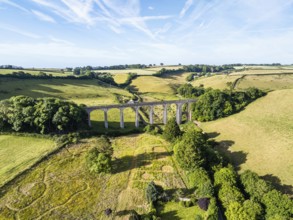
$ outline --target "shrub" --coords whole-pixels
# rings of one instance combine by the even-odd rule
[[[110,173],[111,171],[111,157],[108,155],[104,153],[99,152],[97,148],[95,147],[90,150],[86,157],[86,163],[88,168],[91,173]]]
[[[222,168],[214,173],[214,185],[220,187],[218,186],[227,185],[232,186],[236,184],[236,181],[237,175],[233,168],[224,167],[226,168]]]
[[[195,191],[197,198],[208,197],[209,197],[213,195],[213,188],[212,183],[209,177],[207,172],[202,168],[199,168],[187,174],[188,178],[189,187],[193,188],[193,186],[196,190]]]
[[[293,216],[293,201],[289,199],[290,198],[286,195],[284,195],[275,189],[270,191],[263,196],[262,202],[265,206],[266,210],[266,217],[268,218],[270,217],[281,216],[286,219],[288,219]]]
[[[173,118],[169,120],[168,121],[163,132],[163,137],[167,140],[172,142],[176,140],[177,137],[181,136],[181,132],[179,127],[177,123],[176,124],[176,120],[177,119]]]
[[[223,206],[223,207],[228,208],[229,206],[232,202],[236,202],[240,203],[244,202],[244,197],[240,191],[236,186],[232,186],[227,184],[228,185],[222,185],[220,189],[219,190],[218,197],[221,202]]]

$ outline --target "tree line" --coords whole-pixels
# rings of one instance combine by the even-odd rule
[[[237,112],[241,110],[250,103],[260,97],[264,96],[266,94],[262,90],[255,88],[249,88],[244,91],[232,91],[232,89],[223,91],[216,89],[210,89],[212,88],[205,89],[202,87],[194,87],[190,84],[186,84],[179,87],[177,91],[180,95],[186,98],[197,98],[197,102],[193,104],[192,108],[193,114],[193,118],[200,121],[209,121],[228,116]]]
[[[47,74],[44,72],[38,72],[40,73],[36,75],[32,74],[22,71],[13,71],[12,73],[8,74],[0,74],[0,77],[4,78],[7,77],[15,78],[20,79],[71,79],[78,80],[93,79],[97,79],[103,82],[113,85],[117,85],[113,77],[110,73],[92,72],[88,73],[90,74],[79,76],[77,77],[72,75],[64,76],[54,76],[51,74]]]
[[[202,131],[198,131],[191,127],[189,127],[182,132],[173,118],[171,122],[169,120],[162,135],[172,143],[175,158],[180,167],[185,170],[187,175],[189,188],[193,189],[193,195],[199,200],[202,198],[208,198],[210,202],[206,215],[207,219],[218,219],[218,209],[216,204],[216,200],[220,201],[221,206],[224,210],[225,215],[228,220],[236,220],[240,219],[245,220],[257,219],[261,220],[266,219],[274,220],[281,219],[292,219],[293,215],[293,201],[286,195],[275,189],[273,185],[269,182],[264,180],[255,173],[249,170],[245,171],[239,176],[230,163],[215,149],[216,145],[213,141],[209,141],[207,136]]]
[[[34,132],[43,134],[48,133],[68,133],[83,128],[87,128],[87,113],[83,107],[74,103],[63,101],[57,98],[34,98],[26,96],[15,96],[8,99],[0,101],[0,131],[15,131]]]

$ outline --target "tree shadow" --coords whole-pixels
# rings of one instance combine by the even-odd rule
[[[124,156],[120,158],[116,158],[112,163],[112,173],[115,174],[129,170],[146,166],[152,164],[152,160],[164,158],[171,155],[170,154],[169,152],[151,152],[149,153],[144,153],[133,156]]]
[[[219,136],[221,134],[217,132],[209,132],[211,133],[206,133],[206,135],[210,138],[215,138]]]
[[[231,140],[223,140],[219,142],[218,143],[219,151],[223,153],[226,157],[233,165],[238,172],[240,169],[241,164],[243,164],[247,161],[247,157],[248,153],[241,151],[231,151],[229,148],[235,144],[235,142]]]
[[[162,214],[160,214],[161,219],[180,220],[180,218],[177,214],[177,211],[168,211],[170,212],[166,212]]]
[[[293,195],[293,186],[291,185],[282,184],[280,179],[278,178],[280,177],[275,176],[272,174],[266,174],[268,175],[261,176],[261,178],[269,182],[271,182],[274,187],[280,191],[286,194]]]

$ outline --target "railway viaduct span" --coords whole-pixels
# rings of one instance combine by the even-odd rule
[[[182,106],[187,103],[187,112],[188,120],[191,121],[191,103],[195,103],[197,101],[194,99],[188,99],[186,100],[174,100],[170,101],[150,102],[131,102],[123,104],[117,104],[107,105],[97,106],[87,107],[85,108],[88,114],[88,125],[91,126],[90,113],[93,111],[98,110],[102,110],[104,113],[104,122],[105,128],[108,128],[108,111],[111,109],[115,108],[120,110],[120,128],[124,128],[124,115],[123,110],[126,108],[131,108],[135,110],[135,126],[139,128],[139,108],[145,106],[149,107],[149,123],[152,124],[154,123],[153,116],[153,110],[154,106],[158,106],[159,105],[163,106],[163,123],[166,124],[168,119],[167,116],[167,111],[168,105],[175,104],[176,106],[176,120],[177,124],[181,124],[182,118]]]

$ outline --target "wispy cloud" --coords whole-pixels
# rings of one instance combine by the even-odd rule
[[[147,8],[150,10],[154,10],[154,7],[150,6]]]
[[[20,5],[13,2],[9,0],[0,0],[0,3],[4,3],[14,7],[25,12],[29,12],[30,11],[25,8],[21,6]]]
[[[40,20],[49,22],[54,23],[56,23],[56,21],[51,17],[39,11],[33,10],[32,9],[32,13],[36,15]]]
[[[2,29],[10,31],[21,35],[27,37],[35,39],[37,39],[42,38],[38,35],[27,31],[22,30],[17,27],[9,26],[11,25],[1,24],[0,22],[0,29]]]
[[[193,4],[193,0],[187,0],[185,3],[185,4],[180,13],[180,18],[184,17],[185,14],[189,9],[192,5]]]
[[[119,0],[115,1],[103,0],[63,0],[55,2],[43,0],[30,0],[42,6],[49,8],[51,11],[69,22],[76,23],[85,24],[89,26],[97,26],[98,23],[104,23],[112,30],[116,33],[122,33],[125,26],[132,27],[144,33],[154,40],[155,36],[152,31],[148,28],[147,22],[151,20],[164,20],[172,17],[167,15],[157,16],[141,16],[140,11],[140,0],[131,0],[125,1]]]

